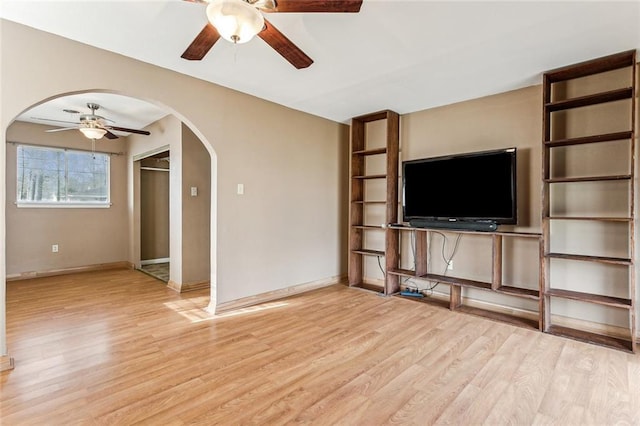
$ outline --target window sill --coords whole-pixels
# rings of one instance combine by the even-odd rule
[[[45,203],[39,203],[19,202],[15,202],[16,206],[19,208],[87,208],[91,209],[98,208],[110,208],[112,204],[108,202],[104,203]]]

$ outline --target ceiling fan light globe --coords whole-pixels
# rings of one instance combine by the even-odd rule
[[[245,43],[250,40],[264,28],[264,18],[258,9],[252,5],[242,0],[213,0],[208,5],[206,11],[209,22],[213,25],[221,36],[225,39],[235,44]]]
[[[86,137],[90,139],[100,139],[107,133],[105,129],[93,127],[83,127],[79,129],[83,134]]]

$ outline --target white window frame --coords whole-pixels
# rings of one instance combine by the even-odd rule
[[[89,201],[85,202],[77,201],[27,201],[19,200],[20,191],[19,184],[19,176],[21,169],[19,162],[20,157],[18,153],[20,149],[30,148],[60,152],[64,152],[66,157],[67,153],[74,153],[91,154],[91,151],[36,145],[22,144],[17,144],[16,155],[16,206],[20,208],[108,208],[112,205],[110,199],[110,188],[111,178],[110,174],[111,156],[109,153],[99,152],[94,152],[93,154],[97,155],[105,156],[107,160],[106,167],[106,183],[107,197],[106,201]],[[65,180],[67,175],[67,171],[65,171]]]

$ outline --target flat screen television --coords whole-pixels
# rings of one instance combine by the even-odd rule
[[[517,224],[516,157],[516,148],[503,149],[452,155],[406,161],[402,162],[402,198],[403,220],[414,226],[421,227],[470,228],[480,230],[495,230],[498,224]]]

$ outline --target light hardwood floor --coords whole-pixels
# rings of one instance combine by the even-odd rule
[[[0,423],[4,425],[43,425],[84,424],[93,425],[268,424],[301,423],[330,425],[429,424],[473,425],[532,424],[583,425],[640,424],[640,357],[412,301],[378,296],[373,293],[337,285],[215,317],[203,311],[209,299],[206,291],[178,294],[139,271],[115,270],[12,282],[7,284],[8,338],[10,353],[15,359],[15,370],[0,374]]]

